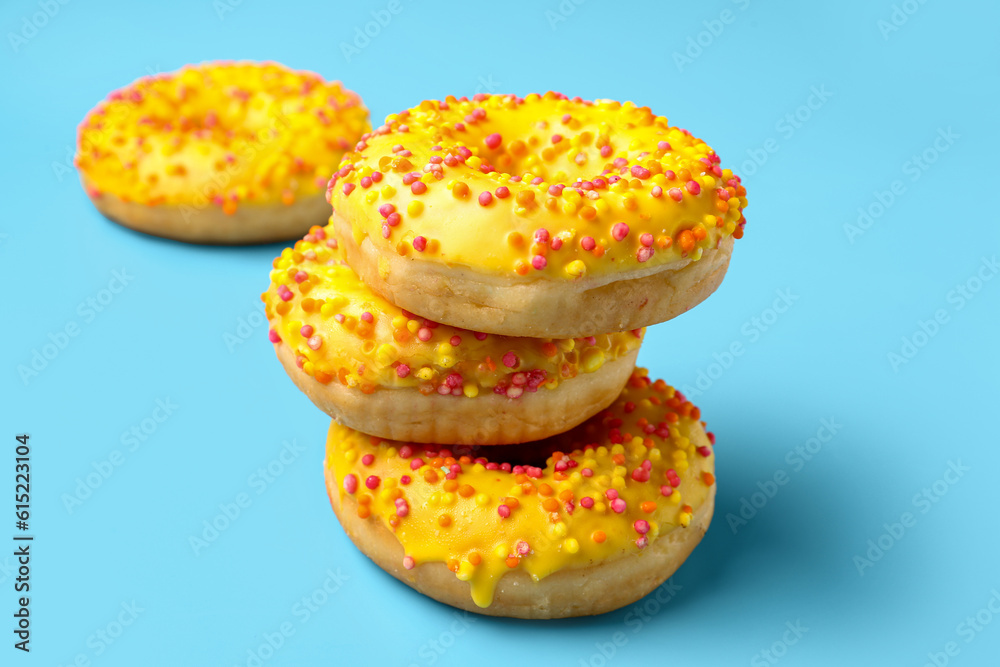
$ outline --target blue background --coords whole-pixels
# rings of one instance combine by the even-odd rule
[[[33,650],[27,657],[11,647],[12,559],[0,557],[0,663],[66,665],[81,656],[95,665],[240,665],[286,622],[294,631],[263,664],[538,664],[821,665],[923,665],[954,641],[952,665],[996,665],[1000,659],[1000,617],[982,611],[977,631],[966,624],[1000,589],[996,416],[1000,282],[984,261],[998,252],[996,108],[1000,81],[1000,8],[994,2],[903,2],[880,1],[647,3],[539,2],[463,3],[449,9],[410,0],[355,54],[342,50],[388,2],[244,2],[224,12],[210,1],[159,3],[69,1],[33,33],[23,23],[41,10],[35,1],[17,0],[1,9],[4,158],[0,163],[5,209],[0,225],[4,288],[0,499],[12,505],[13,436],[27,430],[33,446]],[[362,95],[375,121],[427,98],[487,92],[559,91],[574,95],[634,100],[705,138],[746,181],[749,223],[721,290],[693,312],[651,329],[639,359],[656,375],[689,390],[716,435],[719,493],[714,524],[701,545],[672,581],[681,587],[669,603],[641,618],[626,608],[600,617],[547,623],[487,619],[457,622],[453,612],[392,580],[351,547],[327,505],[321,463],[327,419],[286,379],[256,314],[276,245],[250,248],[200,248],[134,234],[99,217],[66,165],[79,120],[104,95],[144,74],[220,58],[270,59],[339,79]],[[188,541],[242,492],[252,503],[197,555]],[[24,381],[17,370],[71,321],[80,329],[38,375]],[[118,449],[121,463],[81,504],[66,508],[65,497]],[[153,416],[157,399],[178,407],[132,452],[122,434]],[[307,619],[296,604],[322,587],[331,569],[343,582]],[[252,475],[279,455],[286,440],[303,449],[268,483]],[[116,270],[131,278],[93,318],[80,303],[101,296]],[[142,611],[110,645],[98,638],[133,600]],[[807,461],[794,452],[820,433],[823,418],[837,423],[836,434]],[[871,216],[861,234],[850,234],[861,208]],[[791,295],[783,314],[771,310],[779,290]],[[967,471],[942,482],[951,462]],[[32,36],[12,45],[11,32]],[[909,527],[893,527],[909,511]]]

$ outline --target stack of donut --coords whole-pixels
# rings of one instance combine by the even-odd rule
[[[390,117],[347,152],[327,185],[332,217],[274,260],[270,288],[262,295],[277,356],[297,386],[334,419],[328,432],[325,476],[332,506],[348,535],[381,569],[439,601],[478,613],[527,618],[553,618],[603,613],[635,601],[666,581],[699,542],[711,519],[714,499],[714,437],[705,431],[699,410],[675,389],[634,366],[645,328],[683,313],[713,293],[727,270],[733,241],[743,236],[745,189],[707,144],[643,107],[606,100],[589,101],[550,93],[525,96],[497,95],[430,101]]]

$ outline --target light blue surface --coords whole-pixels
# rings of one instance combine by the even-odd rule
[[[983,261],[997,256],[999,6],[991,2],[727,2],[687,3],[507,2],[438,10],[436,4],[407,1],[349,61],[341,48],[391,3],[270,3],[248,0],[219,15],[221,2],[118,3],[50,0],[52,16],[34,35],[25,25],[41,8],[33,1],[15,0],[0,9],[3,88],[2,255],[4,282],[0,512],[7,517],[0,540],[12,533],[13,436],[27,430],[33,446],[33,650],[27,657],[12,648],[13,560],[0,558],[0,664],[68,665],[82,655],[94,665],[255,665],[250,656],[284,625],[294,631],[264,665],[429,664],[925,665],[997,665],[1000,651],[1000,612],[1000,492],[996,430],[1000,281]],[[719,494],[714,524],[702,544],[672,580],[680,589],[649,617],[625,609],[596,618],[545,623],[463,617],[393,581],[352,547],[329,510],[320,469],[327,419],[287,380],[260,325],[230,351],[225,336],[245,336],[279,246],[227,249],[188,246],[131,233],[99,217],[64,164],[83,115],[108,92],[146,73],[218,58],[272,59],[341,80],[362,95],[376,120],[428,98],[484,92],[544,92],[634,100],[706,139],[744,179],[749,192],[748,227],[721,290],[693,312],[652,329],[639,359],[656,375],[687,388],[717,436]],[[242,492],[252,502],[197,556],[188,541]],[[17,371],[72,321],[80,329],[37,376],[23,382]],[[122,464],[70,513],[64,498],[117,450]],[[300,600],[322,589],[330,570],[342,580],[324,603],[307,614]],[[110,645],[96,633],[112,632],[132,601],[142,610]],[[848,239],[860,206],[874,215],[866,231]],[[795,452],[818,434],[830,440],[808,460]],[[279,476],[258,475],[293,440]],[[934,503],[919,496],[945,477],[951,462],[968,469],[938,484]],[[903,336],[920,347],[894,369],[888,353],[903,354]],[[890,548],[869,566],[860,561],[878,540]],[[102,294],[117,270],[129,281],[117,294]],[[743,524],[736,523],[744,501],[763,505]],[[918,333],[941,310],[935,336]],[[954,290],[965,283],[980,290],[967,300]],[[151,432],[133,450],[132,427]],[[111,301],[91,313],[88,298]],[[911,160],[927,150],[925,172]],[[9,33],[33,35],[13,46]],[[909,527],[893,527],[909,511]]]

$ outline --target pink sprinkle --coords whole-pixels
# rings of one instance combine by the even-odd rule
[[[373,475],[366,478],[365,483],[366,487],[371,490],[376,489],[379,485],[381,479],[377,476]]]
[[[640,243],[644,246],[648,246],[646,247],[652,246],[653,242],[653,235],[650,233],[645,233],[640,236]]]
[[[403,565],[405,569],[410,570],[415,567],[415,563],[414,559],[410,556],[405,556],[403,560]]]
[[[530,547],[527,542],[523,540],[519,540],[515,545],[515,549],[517,553],[523,556],[530,553]]]
[[[707,458],[707,457],[711,456],[711,451],[708,447],[702,446],[697,448],[697,452],[703,457]]]
[[[609,157],[612,153],[611,145],[607,144],[601,147],[600,152],[601,157],[605,158]]]
[[[644,549],[649,543],[648,537],[644,535],[635,541],[636,546],[640,549]]]
[[[402,475],[400,478],[400,483],[403,485],[408,485],[410,484],[412,480],[410,476],[408,475]]]
[[[418,330],[417,335],[418,339],[422,341],[422,342],[426,342],[430,340],[433,334],[430,328],[426,327],[422,327]]]
[[[515,368],[519,365],[520,361],[518,355],[513,351],[509,351],[504,354],[502,358],[502,362],[506,367],[511,368]]]
[[[269,339],[273,343],[277,343],[281,342],[281,339],[277,332],[273,329],[270,329],[268,333]]]
[[[657,185],[652,188],[650,193],[654,198],[658,198],[662,196],[663,192],[662,188]]]
[[[509,506],[505,504],[498,505],[498,513],[500,517],[505,519],[509,517],[511,513],[511,510]]]
[[[586,496],[580,499],[580,505],[586,509],[592,508],[594,504],[594,499],[588,496]]]
[[[663,485],[660,487],[660,491],[663,496],[670,496],[673,492],[673,488],[668,485]]]
[[[408,445],[404,445],[399,448],[399,453],[398,451],[400,457],[406,459],[410,458],[413,454],[413,450],[412,446]]]
[[[676,176],[675,172],[671,170],[664,170],[664,175],[667,180],[675,180]]]
[[[483,191],[478,198],[479,204],[483,206],[487,206],[493,201],[493,196],[491,192],[487,191]]]
[[[516,386],[509,386],[505,393],[508,398],[514,399],[519,398],[523,394],[524,390],[523,388]]]
[[[404,499],[400,498],[397,502],[396,507],[396,515],[401,518],[407,516],[409,512],[409,507]]]
[[[683,196],[682,191],[678,188],[670,188],[668,191],[668,195],[674,200],[678,202],[682,200]]]
[[[419,180],[411,183],[411,192],[418,195],[426,192],[427,188],[426,184]]]
[[[532,265],[536,270],[540,270],[544,269],[547,265],[547,261],[545,257],[541,255],[534,255],[531,260]]]
[[[571,115],[567,113],[568,114],[564,114],[561,120],[562,124],[567,124],[569,123],[571,119]]]
[[[368,311],[364,311],[360,317],[361,320],[368,323],[372,323],[374,320],[372,313]]]
[[[345,491],[349,494],[353,494],[357,491],[358,485],[358,478],[353,474],[347,474],[344,479],[343,486]]]
[[[342,190],[344,195],[350,195],[355,188],[355,184],[351,183],[344,183]]]
[[[487,147],[492,150],[500,146],[502,142],[502,136],[498,133],[494,133],[487,136],[484,141]]]
[[[612,228],[612,234],[613,238],[617,241],[621,241],[626,238],[629,233],[630,229],[627,223],[621,222],[617,222]]]
[[[534,235],[534,240],[539,243],[547,243],[550,237],[549,232],[544,228],[539,228]]]
[[[593,476],[594,472],[592,469],[588,468],[583,468],[581,471],[581,475],[584,477],[588,477],[588,478]]]
[[[638,249],[636,254],[636,258],[638,262],[643,263],[649,260],[653,256],[655,252],[653,248],[647,246],[643,246]]]
[[[365,176],[360,179],[360,185],[366,189],[371,187],[373,183],[371,177]]]
[[[389,239],[391,233],[391,227],[385,222],[382,226],[381,231],[383,238]]]
[[[558,134],[554,134],[551,138],[551,143],[555,144],[559,143],[563,139],[562,135]]]
[[[612,488],[613,489],[607,489],[605,493],[606,497],[610,500],[618,499],[618,494],[617,490]]]
[[[362,461],[363,465],[369,466],[370,465],[374,462],[374,455],[370,454],[367,454],[362,457]]]
[[[686,190],[693,195],[698,195],[701,191],[701,186],[696,182],[698,181],[690,180],[686,183]]]
[[[671,150],[671,146],[668,142],[664,141],[659,141],[657,145],[658,150],[666,151]]]
[[[449,341],[452,346],[456,347],[460,345],[462,341],[461,337],[458,335],[453,335]]]
[[[307,344],[311,349],[315,351],[320,349],[322,346],[322,338],[318,335],[314,335],[308,339]]]
[[[581,246],[583,250],[588,251],[593,250],[596,246],[596,240],[589,236],[581,238]]]
[[[560,196],[564,188],[563,184],[551,184],[548,189],[548,194],[554,196]]]
[[[639,165],[633,165],[631,168],[631,175],[637,178],[641,179],[645,179],[650,178],[651,174],[650,170],[646,168]]]
[[[308,278],[308,274],[304,271],[299,270],[294,276],[294,280],[298,283],[302,283]]]
[[[499,199],[503,199],[509,196],[510,192],[506,186],[499,186],[495,191],[495,196]]]
[[[622,498],[617,498],[612,500],[610,504],[612,510],[616,513],[622,513],[626,510],[627,506],[626,502]]]
[[[423,466],[424,462],[422,458],[417,457],[411,461],[410,466],[411,470],[417,470]]]
[[[415,250],[419,252],[424,252],[427,245],[427,241],[425,237],[421,236],[416,236],[413,240],[412,244]]]
[[[563,243],[562,238],[558,237],[553,237],[550,242],[550,248],[555,251],[557,251],[562,247]]]
[[[300,333],[303,337],[308,338],[312,336],[314,332],[314,328],[309,324],[301,326]]]
[[[644,535],[649,532],[650,528],[650,524],[646,520],[641,519],[634,521],[634,529],[640,534]]]
[[[381,181],[383,177],[383,173],[377,171],[372,173],[371,178],[373,182],[377,183]]]
[[[389,215],[395,211],[395,207],[392,203],[387,203],[380,206],[378,210],[380,214],[383,218],[387,218]]]

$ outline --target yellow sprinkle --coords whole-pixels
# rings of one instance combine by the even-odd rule
[[[408,215],[413,216],[418,216],[423,211],[424,207],[423,202],[416,200],[412,200],[407,206],[407,211]]]
[[[579,544],[577,540],[573,538],[568,538],[563,541],[563,546],[566,551],[571,554],[576,554],[579,550]]]
[[[587,267],[582,260],[574,260],[566,265],[565,270],[567,274],[573,277],[580,277],[586,274]]]
[[[396,190],[391,185],[387,184],[381,187],[380,191],[383,198],[388,199],[396,194]]]
[[[463,387],[463,392],[465,396],[470,398],[474,398],[478,396],[479,390],[478,386],[473,383],[465,383]]]

